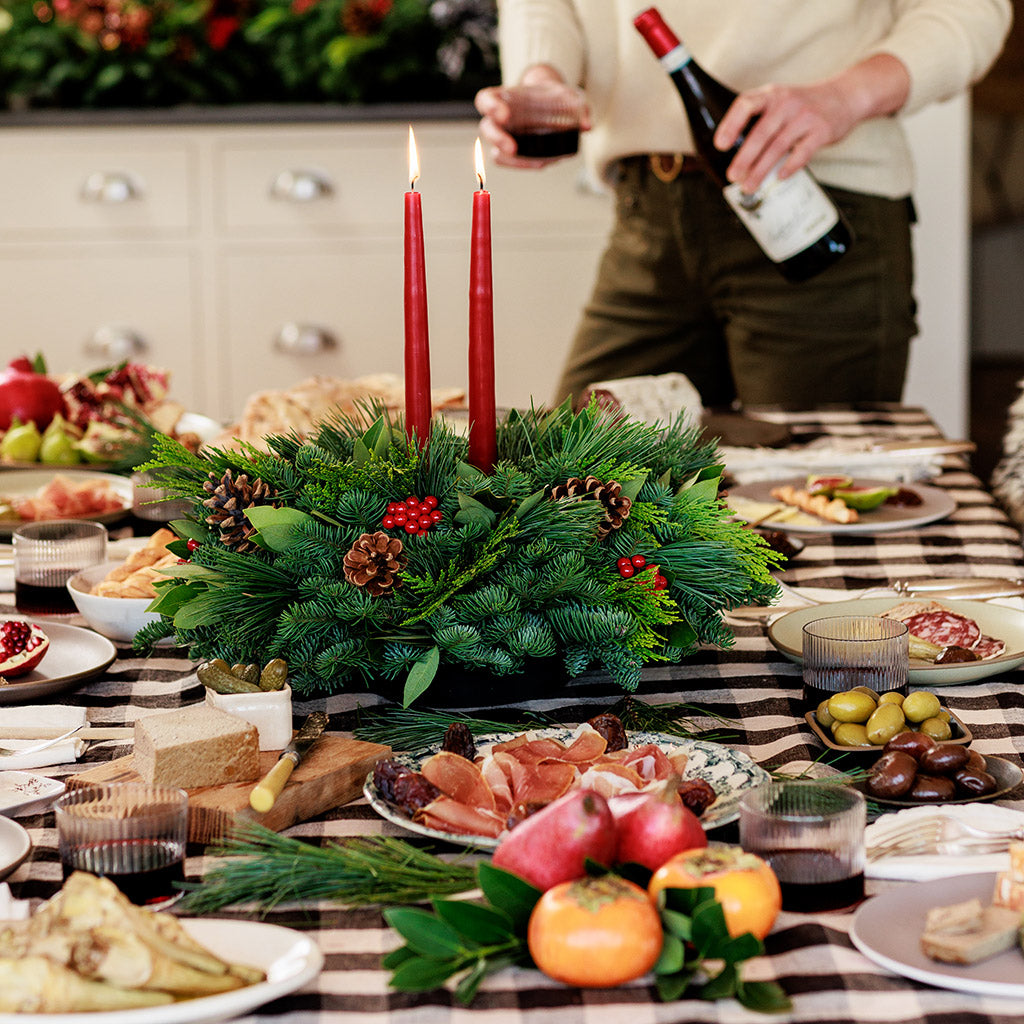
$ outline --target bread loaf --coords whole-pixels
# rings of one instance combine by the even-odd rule
[[[188,789],[237,782],[255,781],[260,775],[258,731],[254,725],[202,702],[178,710],[140,719],[135,726],[134,769],[146,782]]]

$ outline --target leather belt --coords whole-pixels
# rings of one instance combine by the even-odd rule
[[[704,165],[700,159],[690,154],[674,153],[650,153],[648,157],[648,163],[653,174],[662,182],[669,183],[673,181],[682,174],[704,174]]]

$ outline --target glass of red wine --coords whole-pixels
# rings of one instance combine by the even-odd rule
[[[184,789],[128,782],[91,785],[69,790],[54,804],[60,857],[64,879],[77,870],[110,879],[135,904],[156,910],[164,909],[179,899],[183,892],[179,885],[185,879],[188,798]]]
[[[16,609],[23,615],[72,615],[77,610],[66,585],[71,576],[84,569],[104,562],[106,557],[107,529],[100,523],[84,520],[57,519],[34,521],[21,525],[13,532],[12,541]]]
[[[511,86],[501,89],[501,96],[509,108],[509,119],[505,127],[517,142],[517,156],[529,158],[550,158],[575,154],[579,149],[580,127],[586,107],[582,91],[563,83],[551,83]]]
[[[774,780],[743,793],[739,801],[739,822],[740,844],[745,851],[757,854],[771,866],[780,883],[783,910],[801,913],[840,910],[855,905],[864,898],[866,804],[863,795],[855,789],[833,782],[809,779]]]

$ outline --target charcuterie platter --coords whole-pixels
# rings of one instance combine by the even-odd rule
[[[980,639],[989,638],[1002,643],[1002,652],[975,660],[942,664],[932,663],[911,657],[907,680],[912,684],[931,687],[964,684],[1011,671],[1024,663],[1024,612],[1015,607],[980,601],[961,601],[943,599],[940,605],[955,616],[975,623]],[[803,626],[816,619],[855,615],[879,615],[898,607],[903,602],[898,598],[860,598],[854,600],[809,606],[782,615],[768,625],[768,637],[777,650],[792,661],[802,663]],[[958,622],[954,643],[964,638]],[[949,619],[951,630],[954,619]]]

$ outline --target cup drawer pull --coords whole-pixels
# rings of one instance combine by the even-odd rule
[[[313,325],[290,322],[283,325],[273,341],[273,348],[278,352],[290,355],[305,356],[321,354],[338,348],[337,339],[326,329]]]
[[[270,186],[270,195],[273,199],[297,203],[314,201],[332,196],[336,189],[330,177],[321,171],[304,169],[306,170],[283,170],[275,177]]]
[[[85,343],[85,354],[91,357],[99,357],[110,362],[117,362],[129,359],[136,359],[144,355],[150,347],[141,334],[129,327],[114,325],[105,325],[98,328]]]
[[[117,171],[108,172],[96,171],[87,176],[82,186],[81,196],[84,201],[113,205],[143,198],[144,188],[141,181],[129,172]]]

